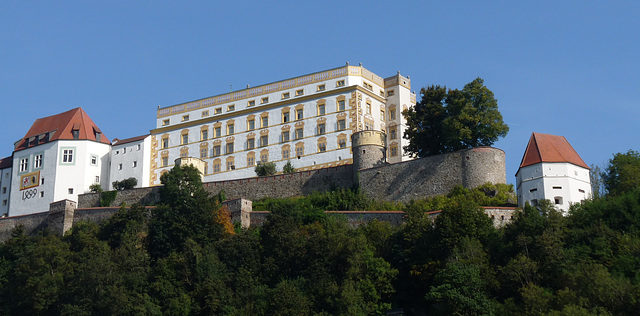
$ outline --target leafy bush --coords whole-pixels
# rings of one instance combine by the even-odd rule
[[[114,181],[112,184],[115,190],[126,190],[135,188],[137,184],[137,179],[133,177],[120,181]]]
[[[254,170],[258,176],[266,176],[275,174],[277,172],[275,163],[271,162],[267,162],[269,163],[261,163],[256,166]]]
[[[103,191],[100,184],[99,183],[95,183],[91,185],[90,186],[89,188],[91,192],[95,193],[99,193]]]
[[[284,165],[283,169],[283,173],[292,173],[296,172],[296,170],[293,166],[290,160]]]

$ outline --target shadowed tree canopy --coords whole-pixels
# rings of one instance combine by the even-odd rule
[[[415,107],[404,111],[403,114],[407,121],[407,127],[403,137],[409,140],[409,145],[404,148],[412,156],[423,157],[445,153],[463,149],[481,146],[490,146],[500,137],[505,137],[509,129],[498,110],[497,101],[492,92],[483,83],[483,79],[478,78],[467,84],[462,90],[456,89],[452,90],[442,86],[436,85],[421,89],[422,98]]]
[[[613,158],[609,160],[609,163],[603,175],[604,185],[608,193],[612,195],[620,195],[626,192],[632,191],[635,188],[640,187],[640,152],[630,150],[625,153],[616,153]]]

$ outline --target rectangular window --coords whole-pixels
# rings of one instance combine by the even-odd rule
[[[297,110],[296,111],[296,119],[298,120],[302,120],[303,118],[303,109],[299,109]]]
[[[394,94],[394,90],[391,90],[387,92],[387,97],[389,97],[394,96],[395,92]]]
[[[254,166],[255,164],[255,158],[253,157],[248,157],[247,160],[247,166]]]
[[[560,186],[554,186],[551,188],[556,189],[562,189],[562,187]]]
[[[200,148],[200,158],[202,159],[207,157],[208,152],[208,148],[207,147],[204,147]]]
[[[296,154],[299,158],[300,157],[304,155],[304,147],[303,147],[299,146],[301,147],[296,147]]]
[[[221,146],[219,145],[215,145],[213,148],[213,152],[214,156],[220,156],[221,154]]]
[[[232,170],[236,169],[234,167],[234,162],[232,161],[227,161],[227,170]]]
[[[63,157],[62,162],[65,163],[73,163],[73,159],[74,151],[73,149],[63,149]]]
[[[323,104],[319,104],[318,107],[318,115],[324,115],[325,113],[325,105]]]
[[[531,192],[536,192],[537,190],[537,188],[533,188],[533,189],[528,190]]]
[[[43,154],[37,154],[35,155],[34,156],[34,169],[38,169],[42,167],[43,158]]]
[[[320,123],[319,125],[318,123],[318,135],[320,135],[325,134],[326,130],[325,128],[325,124],[324,123]]]
[[[182,120],[183,122],[188,121],[189,121],[189,115],[184,115],[183,117],[182,115]]]
[[[396,139],[397,137],[397,132],[396,127],[391,127],[390,130],[389,135],[390,133],[390,139]]]
[[[370,102],[367,102],[366,105],[366,112],[367,114],[371,114],[372,112],[372,106]]]
[[[345,130],[346,128],[346,120],[344,119],[340,119],[342,120],[338,120],[337,124],[338,130]]]
[[[396,118],[396,113],[395,109],[391,109],[389,112],[390,121],[391,120],[395,120]]]
[[[68,194],[73,194],[74,193],[74,189],[72,188],[68,188]]]
[[[283,131],[282,134],[282,141],[284,142],[288,142],[290,139],[290,135],[289,131]]]
[[[3,202],[3,206],[6,206],[8,204],[8,200],[6,199],[4,200],[3,200],[2,204]],[[41,193],[43,193],[42,191]]]
[[[252,100],[248,101],[248,107],[256,106],[255,105],[255,100]]]
[[[137,161],[133,161],[132,167],[135,168],[137,167]]]
[[[382,90],[381,89],[379,93],[381,97],[384,97],[385,95],[384,91]]]
[[[373,86],[370,84],[366,82],[363,82],[363,85],[366,89],[371,90],[373,89]]]
[[[202,111],[201,115],[202,117],[206,117],[209,116],[209,111],[207,110],[203,111]]]
[[[24,172],[28,170],[29,158],[22,158],[20,161],[20,172]]]
[[[201,133],[201,140],[204,141],[208,139],[208,130],[202,130]]]
[[[385,110],[381,108],[380,113],[380,120],[383,121],[386,119],[385,112]]]
[[[221,168],[220,164],[215,164],[214,167],[214,173],[219,173],[221,170]]]
[[[162,121],[162,126],[166,126],[170,124],[170,120],[168,119],[166,119]]]
[[[93,166],[97,165],[98,157],[95,155],[91,155],[90,160],[91,165],[95,165]]]
[[[295,130],[295,138],[298,139],[302,139],[304,137],[303,134],[303,129],[301,128],[299,128]]]
[[[214,114],[220,114],[222,113],[222,109],[220,106],[219,108],[215,108],[214,110]]]
[[[40,197],[43,198],[45,194],[45,192],[44,191],[40,191]]]
[[[169,139],[167,138],[163,138],[162,141],[162,148],[165,149],[169,147]],[[116,152],[117,154],[117,151]]]
[[[255,140],[254,138],[251,138],[247,139],[247,148],[250,149],[254,149],[255,147]]]
[[[234,111],[235,109],[235,105],[233,104],[228,106],[228,111]]]
[[[318,151],[321,152],[326,152],[326,143],[318,143]]]
[[[255,120],[251,119],[252,120],[248,120],[248,130],[254,130],[255,128]]]
[[[290,151],[287,149],[283,149],[282,152],[282,159],[289,159],[290,157],[289,158],[290,154]]]
[[[227,143],[226,148],[226,154],[230,154],[234,152],[234,143]]]
[[[299,89],[301,90],[296,90],[295,94],[296,96],[300,96],[304,95],[304,93],[303,89]]]
[[[317,86],[317,91],[324,91],[325,89],[325,84],[322,84]]]
[[[261,143],[260,145],[264,147],[264,146],[268,146],[268,135],[264,135],[260,137],[260,143]]]
[[[183,145],[188,144],[188,134],[182,134],[181,140],[181,144]]]
[[[394,147],[391,147],[391,155],[392,157],[396,157],[398,154],[398,148],[396,146],[392,146]]]
[[[290,114],[287,110],[287,112],[283,112],[283,123],[286,123],[290,121]]]
[[[345,100],[339,100],[338,103],[338,111],[344,111],[345,109]]]
[[[161,163],[162,167],[164,167],[168,166],[168,157],[162,157],[162,161]]]
[[[268,97],[264,97],[262,98],[261,99],[261,104],[265,104],[269,102],[269,98]]]
[[[138,151],[141,150],[141,144],[139,144],[138,143],[137,148]]]
[[[261,120],[262,125],[261,125],[263,128],[268,127],[268,116],[264,116],[266,117],[262,117]]]
[[[365,122],[365,130],[373,130],[374,128],[373,123],[369,122]]]
[[[340,139],[339,138],[338,143],[339,148],[346,148],[346,139]]]
[[[340,80],[336,82],[336,87],[340,87],[345,86],[345,80]]]
[[[268,161],[268,155],[267,153],[263,153],[262,155],[261,153],[261,163],[267,163]]]
[[[234,128],[234,124],[228,124],[228,135],[231,135],[235,133]]]
[[[4,187],[2,189],[2,194],[6,194],[7,193],[7,189],[8,188]]]
[[[215,127],[214,129],[215,137],[221,137],[221,127]]]
[[[288,92],[284,92],[286,93],[282,93],[282,99],[286,99],[290,98],[290,93]]]
[[[122,170],[123,169],[123,165],[121,162],[118,166],[118,170]]]

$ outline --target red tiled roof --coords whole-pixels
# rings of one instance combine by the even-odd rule
[[[11,157],[7,157],[0,159],[0,169],[3,169],[12,167],[13,157],[9,156]]]
[[[23,138],[17,144],[15,150],[18,151],[27,148],[27,139],[50,133],[48,141],[63,140],[74,140],[72,130],[78,130],[78,140],[89,140],[96,141],[96,132],[102,133],[100,129],[95,124],[82,108],[76,108],[59,114],[37,119]],[[103,133],[100,140],[101,143],[112,144]],[[43,140],[33,143],[29,143],[28,148],[43,143]]]
[[[143,135],[120,140],[121,139],[115,138],[113,141],[113,145],[120,145],[128,143],[137,141],[142,140],[151,135],[147,134],[145,135]]]
[[[538,133],[533,133],[530,139],[521,162],[520,168],[539,163],[546,162],[565,162],[589,169],[588,165],[585,163],[569,143],[565,137]]]

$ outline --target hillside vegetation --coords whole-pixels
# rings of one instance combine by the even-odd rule
[[[162,205],[149,213],[140,207],[122,210],[102,225],[81,222],[63,237],[45,234],[29,237],[16,230],[14,237],[0,247],[0,315],[101,315],[126,314],[149,315],[384,315],[387,309],[401,307],[409,315],[635,315],[640,309],[640,188],[573,206],[569,216],[563,217],[547,203],[517,212],[511,224],[497,230],[478,206],[484,204],[506,204],[513,198],[513,188],[487,186],[474,190],[456,188],[450,195],[406,204],[380,204],[365,198],[355,190],[344,190],[293,199],[256,201],[256,207],[271,212],[264,226],[244,230],[230,226],[229,213],[220,203],[224,196],[209,197],[203,190],[196,169],[183,166],[163,175]],[[407,213],[406,224],[395,227],[377,220],[354,229],[339,217],[325,215],[324,210],[376,210],[400,209]],[[431,210],[443,211],[435,220],[424,213]]]

